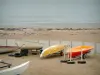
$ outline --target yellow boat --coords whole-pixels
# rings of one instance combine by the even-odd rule
[[[66,45],[55,45],[51,46],[48,48],[42,51],[41,55],[39,56],[41,57],[45,57],[54,53],[56,53],[62,50],[64,50],[65,46]]]

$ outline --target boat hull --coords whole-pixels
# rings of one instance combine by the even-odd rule
[[[75,47],[71,49],[71,54],[69,50],[67,53],[68,53],[68,57],[72,56],[70,57],[74,58],[78,56],[81,56],[81,49],[83,54],[83,55],[88,53],[92,51],[91,50],[94,48],[91,46],[83,46],[85,47],[81,46],[77,46],[79,47]]]
[[[65,46],[66,45],[54,45],[52,46],[51,46],[48,48],[42,51],[41,56],[40,54],[41,59],[43,57],[48,57],[46,56],[51,55],[60,51],[64,50]]]
[[[15,50],[19,48],[16,46],[0,46],[0,53],[9,52],[15,51]]]

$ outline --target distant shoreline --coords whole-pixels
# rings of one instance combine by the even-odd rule
[[[38,27],[40,28],[33,28],[35,27],[31,28],[26,28],[28,27],[24,28],[20,27],[22,28],[8,28],[10,27],[6,28],[1,27],[0,30],[20,30],[31,29],[44,30],[100,30],[100,28],[69,28],[65,27],[59,28],[55,27],[57,28],[50,27],[48,28],[44,28]]]

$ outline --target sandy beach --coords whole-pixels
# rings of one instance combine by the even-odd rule
[[[72,64],[60,63],[60,60],[64,59],[63,58],[63,56],[56,56],[44,59],[40,59],[39,56],[40,55],[31,55],[18,58],[12,57],[8,57],[8,55],[6,54],[2,54],[4,55],[0,55],[0,58],[4,58],[2,59],[5,60],[7,62],[12,63],[12,67],[15,67],[13,66],[18,65],[27,61],[30,61],[30,64],[28,68],[22,75],[100,75],[99,68],[100,70],[100,64],[99,66],[100,59],[100,55],[93,56],[89,56],[86,60],[87,63],[85,64],[79,64],[77,63],[78,59],[74,61],[76,62],[76,64]]]
[[[22,57],[18,58],[13,57],[9,57],[8,54],[0,54],[0,59],[2,59],[7,62],[12,64],[11,68],[12,67],[13,67],[22,63],[27,62],[25,61],[30,61],[30,64],[28,68],[22,75],[100,75],[99,68],[100,70],[100,64],[99,66],[100,59],[100,55],[88,55],[90,56],[86,58],[86,62],[88,63],[85,64],[79,64],[76,62],[80,59],[77,59],[75,60],[76,64],[72,64],[60,63],[60,60],[64,59],[63,58],[63,56],[59,56],[59,55],[44,59],[40,59],[40,56],[38,55],[34,55],[30,54],[27,56]],[[78,41],[95,42],[100,42],[100,31],[99,29],[85,30],[58,30],[52,29],[54,30],[48,29],[49,30],[45,29],[35,29],[27,28],[29,29],[17,30],[6,30],[6,31],[4,30],[0,30],[0,39],[26,39],[47,40],[61,40]]]
[[[12,75],[10,73],[14,73],[13,75],[100,75],[100,0],[0,0],[0,60],[2,60],[7,63],[8,63],[12,64],[10,70],[11,70],[8,74],[7,69],[10,68],[6,66],[6,68],[2,68],[2,65],[7,65],[2,62],[0,62],[0,72],[3,72],[4,75]],[[74,63],[76,64],[61,63],[61,60],[65,60],[65,58],[69,60],[69,57],[76,58],[71,60],[76,62]],[[83,57],[86,62],[86,64],[79,64],[78,61],[83,59]],[[21,72],[24,71],[23,74],[17,74],[14,72]],[[26,62],[29,63],[29,66],[23,64]],[[14,67],[13,71],[12,68],[12,67]],[[26,61],[30,61],[30,63],[28,62]],[[17,66],[17,70],[16,68],[15,66]],[[22,64],[21,66],[19,65]],[[23,70],[26,69],[25,71]]]
[[[31,39],[46,40],[61,40],[74,41],[78,41],[93,42],[100,42],[100,29],[85,29],[81,30],[83,29],[78,30],[74,29],[65,30],[57,29],[51,29],[53,28],[49,29],[51,28],[47,29],[42,28],[38,29],[26,28],[27,29],[17,30],[1,30],[0,33],[0,39],[5,39],[3,38],[12,39]]]

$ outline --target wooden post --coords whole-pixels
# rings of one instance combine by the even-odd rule
[[[94,51],[94,55],[98,54],[97,53],[96,41],[95,43],[94,41],[94,46],[95,50]]]
[[[6,47],[8,45],[8,41],[6,37]]]
[[[70,48],[72,48],[72,42],[71,40],[71,44]]]
[[[70,62],[72,59],[72,49],[71,48],[73,47],[68,48],[71,50],[69,50],[70,58]]]
[[[84,46],[84,42],[82,42],[83,47]]]
[[[49,41],[49,47],[50,45],[50,39]]]
[[[61,44],[61,40],[60,39],[59,44]]]
[[[63,52],[64,54],[64,60],[66,60],[66,51],[68,48],[68,46],[66,44],[65,47],[63,51],[65,52]]]
[[[6,47],[8,43],[7,36],[7,29],[5,29],[6,33],[5,40],[6,38]]]
[[[39,45],[40,40],[38,38],[37,42]]]

